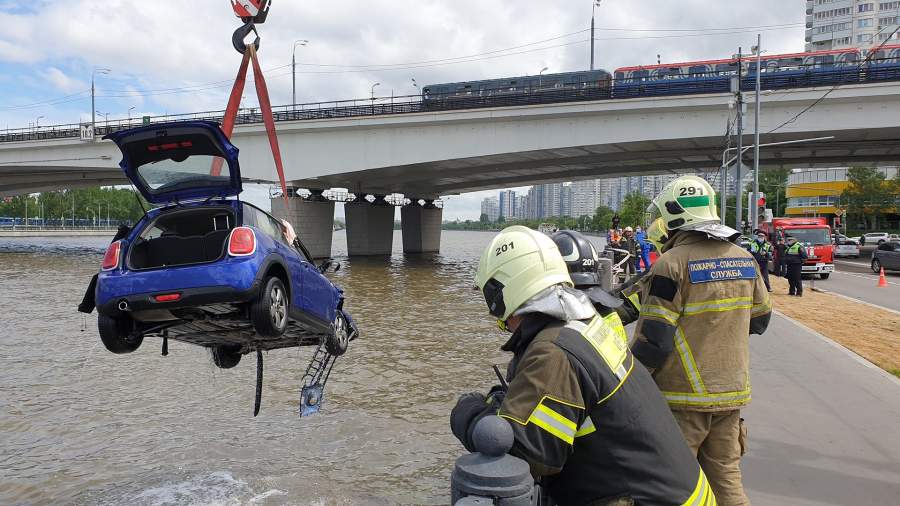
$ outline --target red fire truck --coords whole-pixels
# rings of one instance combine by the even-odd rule
[[[802,268],[803,274],[818,274],[821,279],[827,279],[834,270],[833,255],[833,244],[831,238],[831,228],[826,217],[794,218],[773,218],[771,222],[763,223],[760,228],[767,233],[770,241],[774,244],[779,240],[784,240],[786,235],[792,236],[805,247],[808,257]]]

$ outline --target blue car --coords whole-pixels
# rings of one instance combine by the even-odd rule
[[[214,363],[221,368],[235,367],[245,353],[288,347],[323,344],[329,355],[340,356],[359,332],[344,308],[343,292],[323,275],[332,262],[317,266],[300,240],[289,241],[287,227],[266,212],[237,198],[242,189],[237,148],[232,145],[216,123],[201,120],[153,125],[107,134],[122,152],[121,168],[148,201],[159,206],[148,211],[129,232],[108,246],[96,284],[94,300],[98,313],[98,330],[104,346],[113,353],[132,353],[147,336],[157,336],[211,348]]]

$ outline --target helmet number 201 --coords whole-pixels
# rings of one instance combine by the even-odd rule
[[[679,192],[679,196],[684,196],[703,195],[705,190],[701,187],[681,187]]]
[[[514,249],[514,243],[512,242],[508,242],[510,243],[507,243],[497,247],[496,250],[495,256],[499,256],[502,253],[504,253],[510,250]]]

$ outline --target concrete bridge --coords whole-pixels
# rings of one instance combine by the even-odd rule
[[[362,200],[346,205],[351,254],[388,254],[394,211],[379,197],[399,192],[414,200],[436,198],[443,195],[536,183],[625,175],[666,173],[721,166],[731,94],[709,94],[592,101],[278,122],[279,137],[290,187],[318,190],[344,187],[354,194],[379,196],[373,204]],[[762,168],[900,163],[900,82],[883,82],[842,86],[825,95],[829,88],[810,88],[764,92],[761,117],[761,143],[831,136],[833,141],[765,147],[761,152]],[[0,195],[87,185],[122,183],[116,148],[109,142],[83,142],[75,138],[0,143]],[[233,141],[241,149],[242,175],[252,181],[271,181],[275,172],[262,124],[238,125]],[[404,238],[413,237],[406,252],[438,250],[441,210],[415,204],[404,208]],[[333,213],[333,202],[298,201],[289,214],[304,234],[322,234]],[[752,96],[745,98],[750,104],[746,132],[753,132]],[[321,221],[312,232],[302,225]],[[274,212],[285,212],[274,203]],[[331,243],[323,237],[316,243]],[[753,141],[748,133],[745,146]]]

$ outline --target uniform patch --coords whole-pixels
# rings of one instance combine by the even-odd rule
[[[756,260],[752,258],[720,258],[716,259],[711,259],[691,261],[688,264],[691,284],[721,281],[745,279],[751,280],[756,279]]]

